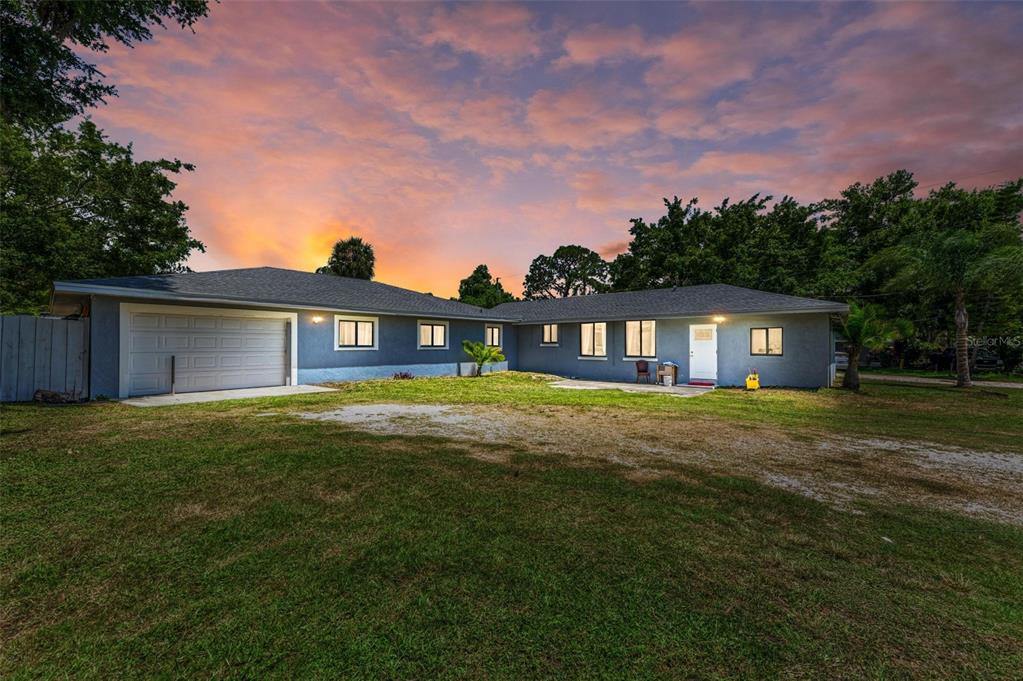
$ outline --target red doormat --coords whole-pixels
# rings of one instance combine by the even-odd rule
[[[702,387],[713,387],[716,385],[715,382],[711,381],[695,380],[691,380],[687,385]]]

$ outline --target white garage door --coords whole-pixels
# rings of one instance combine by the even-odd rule
[[[171,392],[172,356],[174,367],[174,392],[184,392],[284,385],[289,372],[287,350],[287,319],[234,316],[219,316],[140,312],[129,312],[128,387],[130,396]]]

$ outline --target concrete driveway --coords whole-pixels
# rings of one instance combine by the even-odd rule
[[[313,385],[294,385],[257,388],[209,391],[159,395],[131,398],[122,400],[123,404],[140,407],[150,407],[211,402],[251,398],[275,397],[330,392],[336,389]]]

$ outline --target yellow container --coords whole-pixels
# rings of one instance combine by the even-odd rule
[[[760,387],[759,375],[756,373],[751,373],[747,375],[745,380],[746,390],[758,390]]]

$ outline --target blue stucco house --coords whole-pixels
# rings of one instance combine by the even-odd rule
[[[90,318],[90,397],[124,398],[139,395],[351,380],[389,376],[401,370],[424,376],[469,374],[473,368],[460,345],[467,339],[502,347],[507,360],[491,370],[521,370],[592,379],[634,381],[637,361],[678,364],[679,383],[698,381],[724,386],[741,385],[749,368],[757,368],[765,385],[812,387],[829,386],[834,371],[831,315],[847,311],[843,304],[722,285],[707,285],[508,303],[489,310],[377,282],[263,267],[222,271],[55,282],[50,312]]]

